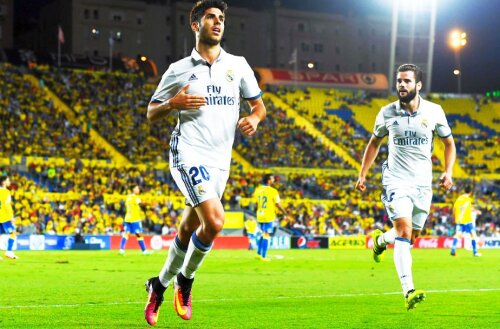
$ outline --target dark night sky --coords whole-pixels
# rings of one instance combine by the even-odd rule
[[[448,45],[448,33],[455,28],[459,28],[467,32],[468,44],[461,50],[462,82],[462,91],[470,93],[475,92],[484,92],[489,90],[500,89],[500,22],[498,18],[500,11],[500,0],[437,0],[438,5],[437,14],[432,89],[437,92],[455,92],[457,87],[457,81],[452,72],[455,65],[455,55]],[[391,15],[391,0],[280,0],[281,6],[296,9],[346,14],[348,12],[358,15]],[[16,9],[15,28],[18,32],[30,26],[29,21],[33,22],[38,7],[51,0],[15,0]],[[271,7],[276,0],[226,0],[230,6],[241,6],[264,10]],[[404,10],[411,1],[423,1],[421,0],[401,0],[400,10]]]
[[[433,69],[432,90],[438,92],[457,92],[457,79],[452,73],[455,66],[455,55],[448,45],[449,32],[456,28],[466,31],[468,42],[461,52],[460,58],[462,69],[462,91],[469,93],[500,89],[500,22],[499,18],[500,10],[500,0],[437,0],[437,13]],[[354,14],[386,15],[391,16],[392,0],[280,0],[281,6],[302,10],[307,10],[345,14],[349,11]],[[241,4],[250,7],[255,7],[256,2],[260,8],[273,5],[274,0],[226,0],[231,5]],[[401,0],[400,10],[405,10],[405,6],[414,1],[424,1],[422,0]]]

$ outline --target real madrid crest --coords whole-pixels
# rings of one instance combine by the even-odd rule
[[[206,192],[203,187],[202,185],[199,185],[197,186],[198,192],[201,196],[202,195],[206,193]]]
[[[233,82],[234,80],[234,74],[232,70],[228,70],[226,73],[226,80],[229,82]]]
[[[421,122],[422,129],[423,128],[427,128],[429,124],[428,120],[425,118],[423,118]]]

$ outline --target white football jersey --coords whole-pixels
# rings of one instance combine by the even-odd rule
[[[444,112],[442,106],[420,98],[420,104],[417,111],[411,114],[401,108],[399,100],[382,108],[377,116],[373,132],[375,136],[381,138],[388,135],[388,158],[382,166],[382,185],[387,186],[432,186],[432,163],[433,137],[435,131],[438,137],[445,138],[451,136],[451,131]]]
[[[194,48],[190,56],[171,64],[163,76],[151,100],[153,102],[162,102],[175,96],[180,89],[189,84],[188,94],[204,96],[207,104],[198,110],[181,109],[175,112],[178,117],[178,121],[170,141],[170,166],[177,167],[183,164],[202,164],[206,166],[228,170],[230,166],[231,154],[240,108],[240,97],[249,100],[256,99],[261,96],[261,92],[253,72],[244,57],[235,56],[228,53],[222,49],[218,59],[210,66]]]

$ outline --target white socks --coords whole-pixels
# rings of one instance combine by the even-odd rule
[[[377,242],[379,246],[384,247],[388,244],[394,244],[395,242],[396,236],[396,232],[394,228],[394,227],[384,233],[378,237]]]
[[[412,274],[412,257],[410,251],[410,241],[404,238],[399,237],[395,239],[394,248],[394,261],[397,272],[400,280],[405,297],[408,291],[414,289]]]
[[[176,236],[169,250],[168,256],[162,269],[159,275],[159,279],[161,283],[164,287],[168,287],[169,284],[173,277],[175,277],[180,271],[185,260],[186,252],[181,249],[180,245],[180,241],[177,236]]]
[[[188,279],[193,279],[196,271],[201,265],[203,261],[206,256],[211,250],[212,244],[208,245],[205,244],[199,240],[195,231],[190,240],[186,254],[183,266],[182,271],[183,276]]]
[[[167,259],[159,275],[159,280],[164,287],[167,287],[173,278],[182,270],[182,274],[187,278],[190,279],[194,278],[195,272],[201,265],[205,257],[209,252],[213,244],[207,245],[200,241],[194,232],[190,240],[187,250],[185,251],[181,249],[181,243],[178,237],[176,236],[169,250]]]

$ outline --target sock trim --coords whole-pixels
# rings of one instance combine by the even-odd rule
[[[407,239],[402,237],[396,237],[395,240],[403,242],[407,242],[407,243],[411,244],[410,240]]]
[[[212,246],[212,244],[210,244],[208,245],[202,242],[201,242],[196,234],[196,232],[193,232],[191,239],[195,247],[200,250],[205,252],[210,250]]]
[[[185,248],[182,244],[177,234],[174,239],[174,243],[176,244],[177,248],[183,251],[183,252],[187,252],[188,247],[186,246]]]

